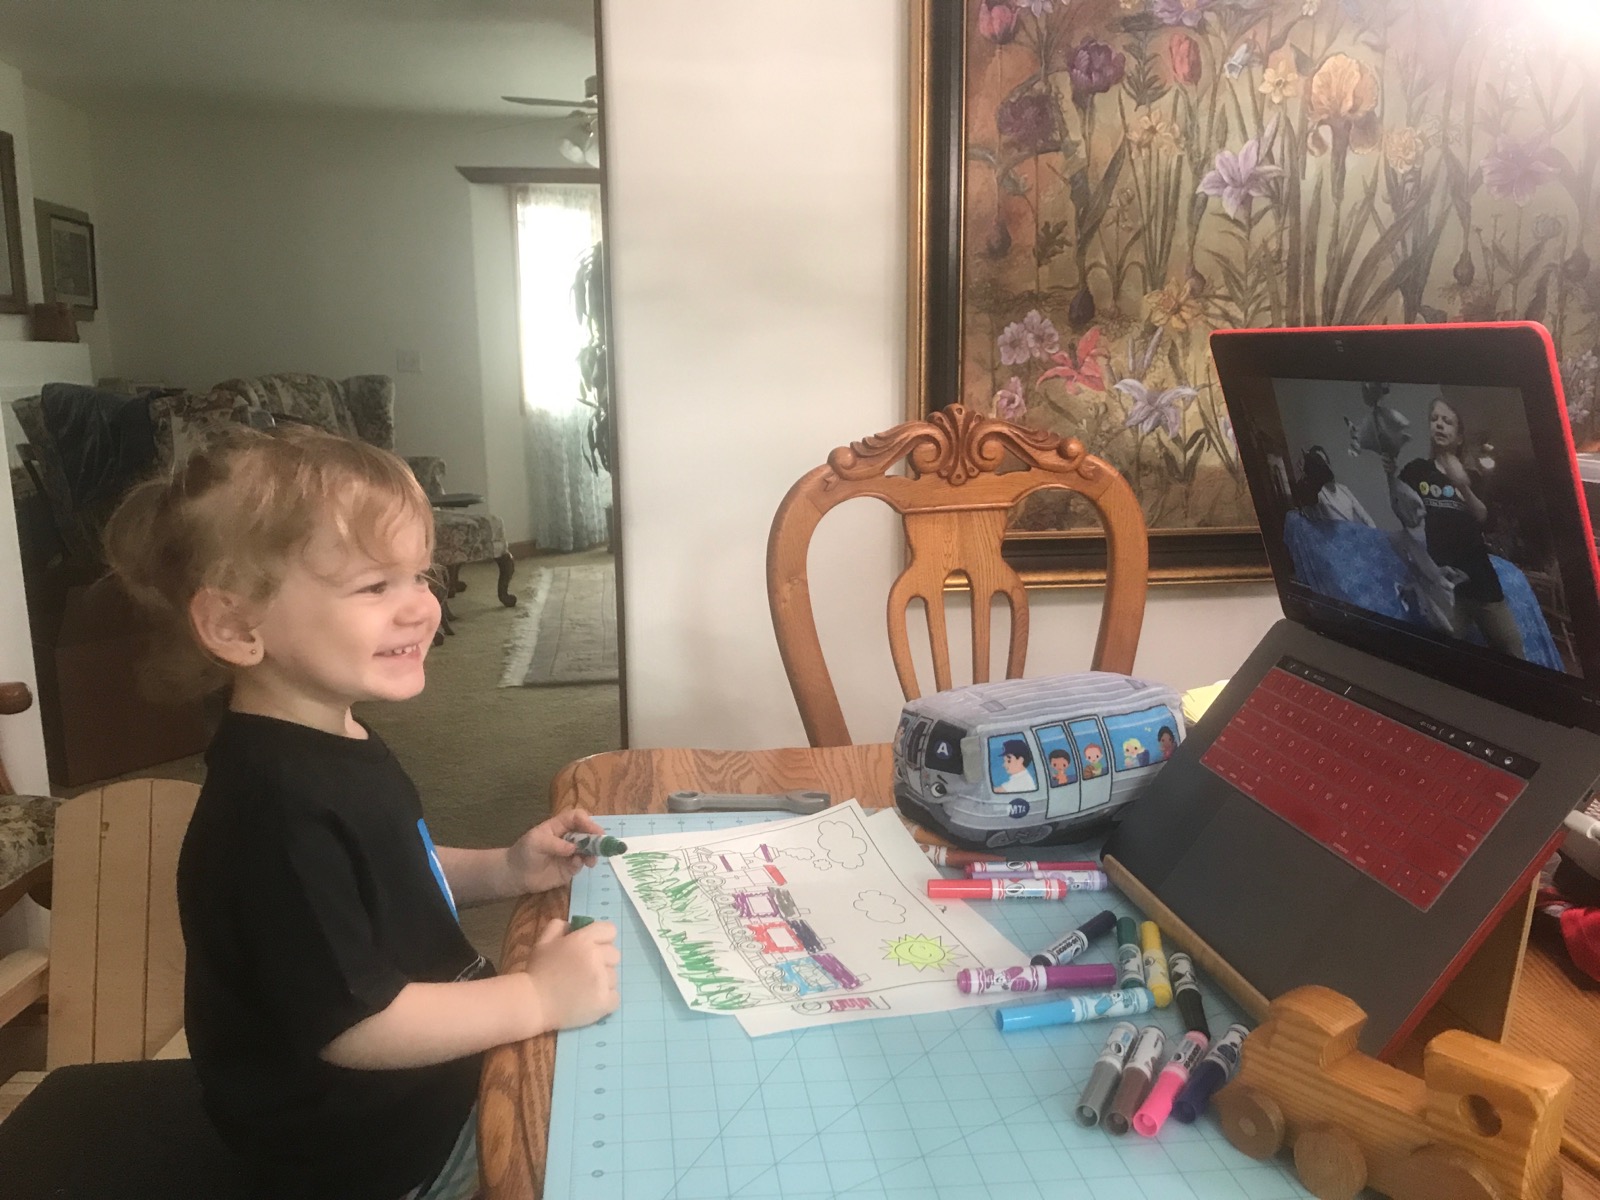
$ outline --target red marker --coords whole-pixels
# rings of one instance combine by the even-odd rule
[[[1025,877],[1044,872],[1100,870],[1101,864],[1097,861],[1073,861],[1061,862],[1039,861],[1013,861],[1002,862],[974,862],[966,865],[965,872],[968,877],[1008,876]]]
[[[933,879],[927,881],[927,896],[934,899],[960,899],[964,900],[1030,898],[1061,900],[1066,898],[1074,888],[1067,881],[1059,879]]]

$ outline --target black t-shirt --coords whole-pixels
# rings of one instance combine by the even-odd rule
[[[387,1006],[408,982],[446,982],[494,973],[460,930],[412,782],[381,740],[344,738],[294,723],[229,712],[207,753],[208,774],[180,854],[177,893],[187,954],[185,1004],[187,1038],[210,1116],[225,1140],[259,1173],[264,1190],[275,1196],[392,1200],[431,1178],[442,1165],[476,1098],[481,1055],[421,1068],[358,1071],[324,1062],[318,1052],[338,1035]]]
[[[1428,554],[1438,566],[1453,566],[1466,573],[1467,580],[1456,585],[1455,594],[1458,598],[1487,603],[1503,600],[1503,592],[1486,547],[1479,524],[1456,486],[1429,458],[1411,460],[1399,474],[1399,480],[1422,497],[1425,508],[1425,529]],[[1474,491],[1480,485],[1473,480]]]

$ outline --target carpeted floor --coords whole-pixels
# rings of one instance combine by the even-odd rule
[[[557,688],[499,687],[504,652],[518,611],[500,606],[495,593],[496,565],[485,563],[465,567],[460,574],[469,587],[451,601],[456,633],[430,652],[425,692],[409,702],[361,704],[355,711],[384,738],[416,781],[433,838],[440,844],[471,847],[505,845],[547,814],[549,785],[562,766],[574,759],[620,746],[620,694],[616,683],[576,684]],[[481,953],[497,962],[510,902],[464,911],[461,924]],[[538,555],[519,561],[511,591],[525,594],[535,567],[610,563],[608,551],[596,550],[569,554]],[[204,781],[204,759],[193,756],[132,774]]]

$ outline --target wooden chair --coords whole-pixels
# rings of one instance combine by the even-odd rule
[[[18,795],[3,765],[0,761],[0,914],[10,910],[26,896],[49,908],[53,862],[53,812],[59,801],[49,796]],[[46,995],[48,976],[48,954],[31,946],[0,956],[0,1026]],[[28,710],[33,698],[25,683],[0,683],[0,715],[14,715]]]
[[[820,518],[840,503],[864,495],[882,500],[902,515],[911,560],[891,588],[887,607],[891,655],[906,699],[919,697],[905,614],[915,598],[926,604],[936,691],[952,686],[944,590],[953,574],[964,574],[972,589],[972,678],[977,683],[990,680],[990,608],[995,595],[1004,595],[1010,604],[1011,626],[1005,678],[1023,674],[1029,627],[1026,591],[1016,571],[1000,554],[1009,511],[1023,498],[1043,489],[1064,489],[1084,495],[1098,511],[1108,538],[1107,584],[1092,668],[1130,673],[1141,629],[1147,590],[1148,546],[1143,512],[1129,485],[1109,463],[1087,453],[1079,441],[981,416],[955,404],[923,421],[911,422],[830,452],[827,463],[798,479],[779,506],[770,531],[766,561],[769,604],[785,669],[812,747],[852,744],[819,643],[807,576],[807,551]],[[888,474],[903,461],[912,469],[909,475]]]
[[[178,853],[200,790],[197,784],[169,780],[140,779],[116,783],[65,802],[58,810],[46,1066],[173,1057],[186,1053],[182,1039],[184,948],[177,909],[176,874]]]

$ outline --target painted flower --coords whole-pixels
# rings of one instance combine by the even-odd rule
[[[1220,429],[1226,444],[1231,452],[1237,455],[1238,449],[1233,424],[1229,416],[1223,415],[1220,419]]]
[[[1119,0],[1119,6],[1122,11],[1126,13],[1134,13],[1143,11],[1145,4],[1145,0]]]
[[[1056,365],[1042,373],[1036,382],[1041,384],[1050,379],[1061,378],[1071,391],[1083,386],[1098,391],[1106,390],[1102,362],[1105,353],[1100,346],[1101,330],[1096,327],[1087,332],[1079,341],[1075,352],[1060,351],[1050,356]]]
[[[1301,94],[1302,78],[1297,69],[1293,51],[1286,47],[1277,51],[1268,59],[1258,91],[1272,103],[1283,104],[1289,99]]]
[[[1212,169],[1201,181],[1195,192],[1222,199],[1227,214],[1235,219],[1243,212],[1248,218],[1254,198],[1268,196],[1270,182],[1282,174],[1281,167],[1260,162],[1261,151],[1258,139],[1250,139],[1236,155],[1225,149],[1217,152]]]
[[[995,416],[1002,420],[1017,422],[1025,415],[1027,408],[1020,377],[1013,375],[1006,386],[998,390],[993,399]]]
[[[1123,80],[1127,57],[1106,43],[1086,37],[1068,56],[1067,67],[1072,89],[1073,103],[1085,109],[1093,96],[1107,92]]]
[[[1149,320],[1160,329],[1170,334],[1186,332],[1203,320],[1203,309],[1200,299],[1200,290],[1193,277],[1181,281],[1174,280],[1162,289],[1148,293],[1145,297]]]
[[[1306,17],[1315,17],[1320,9],[1321,0],[1304,0],[1302,7],[1302,14]]]
[[[982,0],[977,17],[977,27],[981,34],[997,44],[1004,44],[1010,42],[1016,34],[1017,22],[1017,12],[1007,0]]]
[[[1153,148],[1162,153],[1171,154],[1181,152],[1185,144],[1181,130],[1175,122],[1163,114],[1149,110],[1142,110],[1137,115],[1128,136],[1131,143],[1141,149]]]
[[[1177,439],[1181,432],[1183,416],[1182,406],[1198,394],[1194,387],[1180,386],[1157,391],[1138,380],[1128,378],[1117,382],[1113,388],[1134,400],[1134,404],[1124,423],[1124,428],[1138,428],[1141,433],[1151,433],[1158,425],[1165,428],[1170,438]]]
[[[1024,8],[1031,12],[1036,19],[1041,19],[1050,13],[1053,6],[1054,0],[1017,0],[1019,8]]]
[[[1029,92],[1001,103],[996,111],[996,126],[1001,135],[1024,151],[1039,154],[1059,149],[1060,141],[1057,111],[1051,98],[1038,92]]]
[[[1385,159],[1396,172],[1404,173],[1418,166],[1426,143],[1420,131],[1410,126],[1403,126],[1383,132],[1382,152]]]
[[[1483,160],[1482,167],[1484,184],[1490,195],[1502,199],[1511,199],[1520,206],[1526,205],[1540,186],[1558,172],[1559,157],[1549,145],[1547,134],[1541,133],[1525,141],[1503,135],[1497,138],[1495,151]]]
[[[1261,56],[1258,48],[1253,40],[1247,39],[1239,44],[1223,65],[1223,72],[1229,79],[1237,79],[1247,70],[1262,63]]]
[[[1336,54],[1327,59],[1312,77],[1308,110],[1308,148],[1312,154],[1321,155],[1332,149],[1341,155],[1345,147],[1357,153],[1370,152],[1379,145],[1380,128],[1376,110],[1379,97],[1378,77],[1370,67],[1344,54]]]
[[[997,339],[1001,362],[1008,365],[1019,365],[1035,358],[1049,357],[1059,349],[1059,334],[1052,322],[1037,310],[1030,310],[1021,321],[1008,324]]]
[[[1198,43],[1188,34],[1180,31],[1174,34],[1168,44],[1168,54],[1174,81],[1188,85],[1194,85],[1201,79],[1202,65]]]
[[[1176,25],[1181,24],[1189,28],[1198,27],[1206,13],[1217,0],[1152,0],[1151,11],[1156,18],[1166,25]]]

